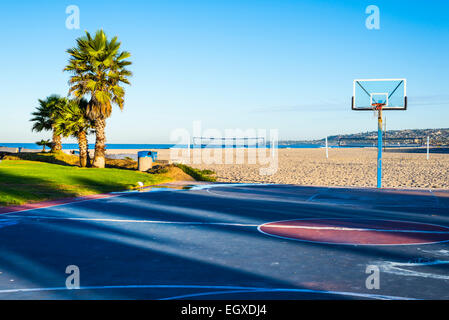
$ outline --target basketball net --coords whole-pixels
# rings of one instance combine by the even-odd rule
[[[372,103],[373,109],[373,118],[374,118],[378,119],[379,115],[379,112],[382,112],[382,108],[385,106],[385,103],[374,103],[373,105]]]

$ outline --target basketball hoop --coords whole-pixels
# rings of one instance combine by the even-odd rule
[[[352,110],[369,111],[373,111],[373,117],[378,119],[378,148],[377,171],[377,187],[382,188],[382,158],[383,140],[382,133],[383,129],[382,110],[407,110],[406,79],[356,79],[353,83]]]
[[[386,103],[374,103],[372,104],[374,112],[374,117],[377,117],[378,119],[382,117],[382,110],[386,105]]]
[[[371,105],[378,111],[383,109],[382,108],[387,104],[383,103],[375,103]]]
[[[373,118],[379,118],[379,116],[381,116],[382,111],[383,107],[387,104],[383,103],[373,103],[372,106],[373,114]]]

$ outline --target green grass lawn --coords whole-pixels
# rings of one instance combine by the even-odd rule
[[[0,162],[0,206],[17,205],[32,202],[102,193],[125,190],[137,187],[137,182],[142,182],[146,185],[152,185],[166,182],[172,180],[169,176],[162,174],[148,174],[130,170],[106,168],[107,169],[83,168],[72,166],[33,161],[13,160],[4,160]]]

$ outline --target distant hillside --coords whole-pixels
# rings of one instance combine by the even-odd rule
[[[449,128],[442,129],[416,129],[394,130],[388,130],[384,135],[388,145],[425,145],[427,142],[427,137],[430,137],[430,144],[433,146],[449,146]],[[361,133],[329,136],[328,141],[330,145],[374,145],[377,140],[377,131],[370,131]],[[324,145],[325,138],[319,140],[311,140],[307,141],[303,140],[291,140],[279,142],[279,145],[310,144]]]

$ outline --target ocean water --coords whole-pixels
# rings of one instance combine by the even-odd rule
[[[107,144],[107,149],[167,149],[171,148],[175,144]],[[21,147],[27,149],[42,149],[42,147],[37,145],[33,143],[0,143],[0,147],[18,148]],[[74,143],[63,143],[62,145],[64,150],[79,149],[78,144]],[[94,149],[95,145],[93,144],[89,144],[89,149]]]
[[[106,148],[109,149],[169,149],[175,146],[175,144],[107,144]],[[27,149],[34,149],[39,150],[43,148],[33,143],[0,143],[0,147],[18,148],[21,147]],[[307,144],[298,144],[296,145],[280,145],[277,147],[281,149],[286,148],[319,148],[324,146],[319,145]],[[78,144],[62,144],[64,150],[78,149]],[[221,145],[207,145],[207,147],[214,148],[221,148]],[[89,149],[94,149],[95,145],[93,144],[89,144]],[[189,146],[185,145],[181,147],[187,148]],[[251,145],[248,147],[256,147]],[[205,148],[205,145],[201,146]],[[266,146],[269,147],[269,145]]]

